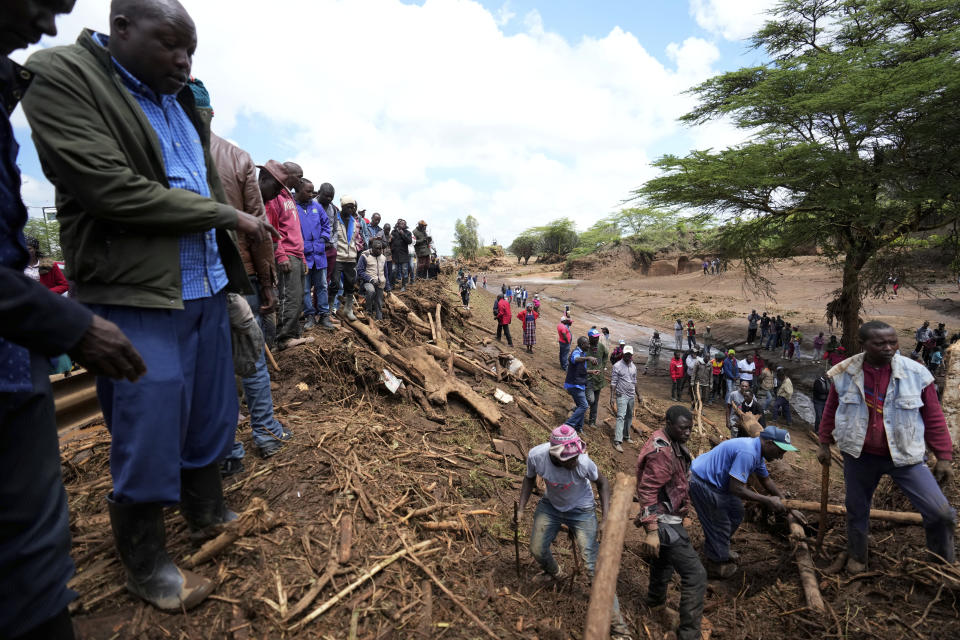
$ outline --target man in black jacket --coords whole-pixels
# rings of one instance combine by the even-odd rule
[[[413,240],[411,232],[408,230],[406,221],[399,218],[389,238],[391,255],[394,266],[393,272],[391,276],[394,281],[401,280],[401,291],[405,291],[407,282],[410,278],[410,264],[409,245]]]
[[[23,274],[28,255],[22,232],[28,214],[20,196],[21,179],[16,162],[18,149],[8,117],[32,80],[32,73],[5,57],[15,49],[37,42],[43,34],[56,35],[55,15],[71,11],[73,1],[14,0],[6,3],[0,17],[0,92],[3,120],[0,124],[0,292],[0,423],[3,429],[3,444],[0,448],[0,616],[0,638],[68,640],[74,637],[67,604],[77,595],[65,586],[73,573],[66,495],[61,481],[59,445],[49,373],[49,358],[66,352],[93,373],[134,381],[144,373],[144,361],[117,326],[69,299],[57,295]]]

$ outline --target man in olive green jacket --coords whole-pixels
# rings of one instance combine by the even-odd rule
[[[260,238],[272,229],[267,222],[228,206],[209,151],[209,134],[197,114],[192,93],[186,86],[197,35],[190,15],[174,0],[131,0],[112,4],[109,37],[85,29],[75,45],[37,51],[27,63],[37,77],[24,105],[44,171],[55,186],[64,255],[78,300],[122,328],[144,359],[148,372],[136,383],[98,378],[98,393],[110,434],[113,490],[107,498],[116,545],[127,574],[127,589],[161,609],[175,610],[196,605],[214,589],[212,581],[176,567],[165,552],[163,505],[178,505],[191,530],[198,535],[236,516],[225,507],[218,463],[231,448],[238,409],[225,298],[227,291],[248,292],[249,283],[237,248],[235,230]]]

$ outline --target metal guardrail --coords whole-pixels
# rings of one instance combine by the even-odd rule
[[[96,378],[84,369],[67,376],[58,375],[51,377],[51,384],[53,389],[57,427],[60,434],[81,428],[102,419],[102,414],[96,392]]]

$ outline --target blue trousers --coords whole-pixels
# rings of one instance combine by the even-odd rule
[[[147,366],[147,373],[135,383],[98,377],[97,390],[107,427],[112,437],[110,461],[115,501],[131,503],[157,502],[170,505],[180,502],[180,470],[206,467],[225,458],[232,447],[238,414],[238,402],[234,380],[230,333],[225,292],[213,296],[184,302],[184,310],[162,310],[110,305],[89,305],[93,311],[118,325],[142,356]]]
[[[740,498],[718,490],[695,474],[691,474],[689,489],[690,499],[697,513],[704,535],[704,553],[708,560],[718,563],[729,562],[730,541],[744,518],[744,507]]]
[[[75,571],[70,554],[71,545],[67,501],[61,477],[59,444],[54,412],[54,403],[48,375],[49,360],[39,354],[31,354],[32,392],[0,392],[0,638],[14,637],[29,632],[59,614],[77,595],[65,586]]]
[[[926,535],[927,549],[950,562],[954,562],[954,531],[956,512],[950,505],[926,464],[922,463],[901,467],[895,467],[891,458],[864,453],[857,459],[843,452],[846,493],[848,548],[850,556],[861,562],[866,562],[868,547],[869,512],[873,494],[882,475],[889,475],[922,516]]]
[[[326,268],[310,268],[304,276],[304,312],[307,316],[324,315],[329,315],[328,293]],[[315,289],[317,301],[315,306],[313,300],[312,289]]]
[[[559,355],[560,365],[562,370],[566,371],[569,362],[570,344],[568,343],[559,343]]]
[[[559,567],[550,549],[562,525],[566,525],[573,533],[588,573],[593,578],[599,545],[597,538],[598,522],[594,509],[574,509],[563,512],[557,510],[546,498],[542,498],[537,505],[534,515],[530,544],[531,553],[542,569],[548,574],[557,574]],[[612,624],[622,623],[618,599],[614,597]]]
[[[570,426],[574,427],[577,432],[582,431],[584,419],[589,406],[584,389],[575,388],[566,389],[576,403],[576,408],[566,422]]]
[[[404,285],[409,278],[412,282],[412,275],[409,261],[401,261],[401,262],[387,264],[395,264],[391,269],[390,275],[392,282],[402,282]]]

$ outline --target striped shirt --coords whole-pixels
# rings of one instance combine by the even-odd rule
[[[129,72],[114,58],[113,63],[125,87],[137,102],[157,135],[161,149],[169,187],[191,191],[210,198],[204,153],[199,135],[193,123],[174,95],[158,95]],[[180,264],[182,297],[184,301],[212,296],[224,288],[228,281],[221,259],[214,228],[204,232],[189,233],[180,236]],[[95,38],[101,46],[107,47],[109,37],[96,32]]]

